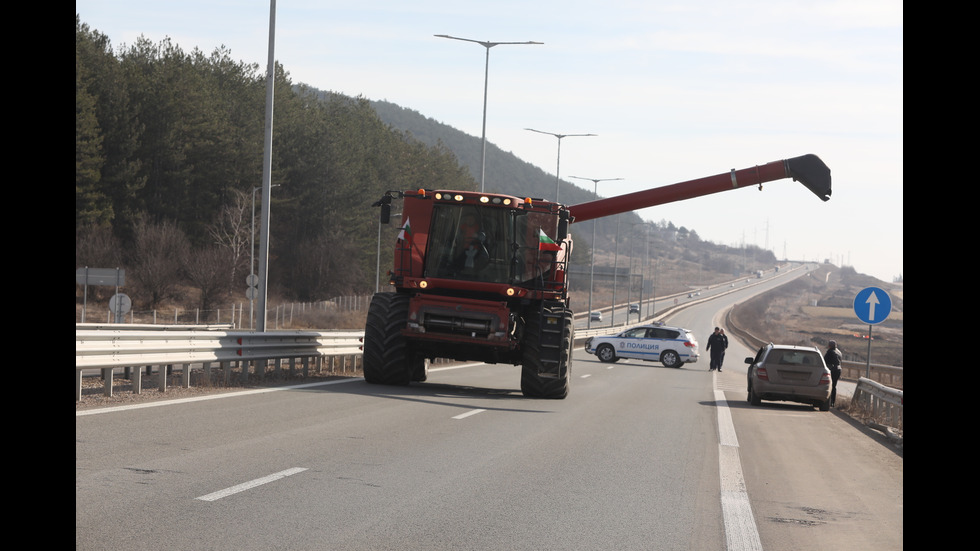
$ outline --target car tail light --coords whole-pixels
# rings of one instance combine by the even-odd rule
[[[689,341],[685,341],[683,345],[689,348],[694,348],[695,346],[695,344]]]
[[[760,380],[769,381],[768,376],[766,368],[762,367],[761,367],[756,370],[756,375]]]
[[[819,382],[820,385],[829,385],[831,382],[831,377],[829,373],[824,373],[821,378]]]

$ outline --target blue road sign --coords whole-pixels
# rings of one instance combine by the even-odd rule
[[[859,292],[855,297],[853,307],[857,316],[862,322],[870,324],[877,324],[883,322],[889,315],[892,307],[891,300],[886,291],[876,287],[868,287]]]

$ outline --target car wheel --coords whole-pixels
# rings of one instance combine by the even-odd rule
[[[748,393],[748,401],[751,405],[756,406],[761,406],[761,400],[755,392],[751,386],[749,386]]]
[[[618,359],[615,354],[614,348],[610,345],[606,344],[601,344],[598,348],[596,352],[596,356],[603,362],[609,363],[618,361]]]
[[[831,409],[830,406],[830,401],[828,398],[828,400],[821,402],[820,402],[818,406],[820,411],[825,412],[829,411]]]
[[[677,352],[670,350],[664,352],[661,356],[661,361],[666,367],[671,368],[681,368],[682,362]]]

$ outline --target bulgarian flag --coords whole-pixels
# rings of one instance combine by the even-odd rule
[[[541,251],[560,251],[560,246],[549,237],[539,228],[539,232],[538,237],[539,237],[538,250]]]
[[[406,217],[404,225],[400,228],[400,232],[397,237],[398,241],[407,241],[411,242],[411,235],[412,233],[410,223],[410,219]]]

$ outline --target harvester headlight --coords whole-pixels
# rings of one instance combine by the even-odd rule
[[[506,291],[507,296],[513,296],[515,293],[516,292],[514,288],[508,288]]]
[[[423,289],[427,288],[428,284],[427,281],[423,280],[419,282],[419,287]]]

